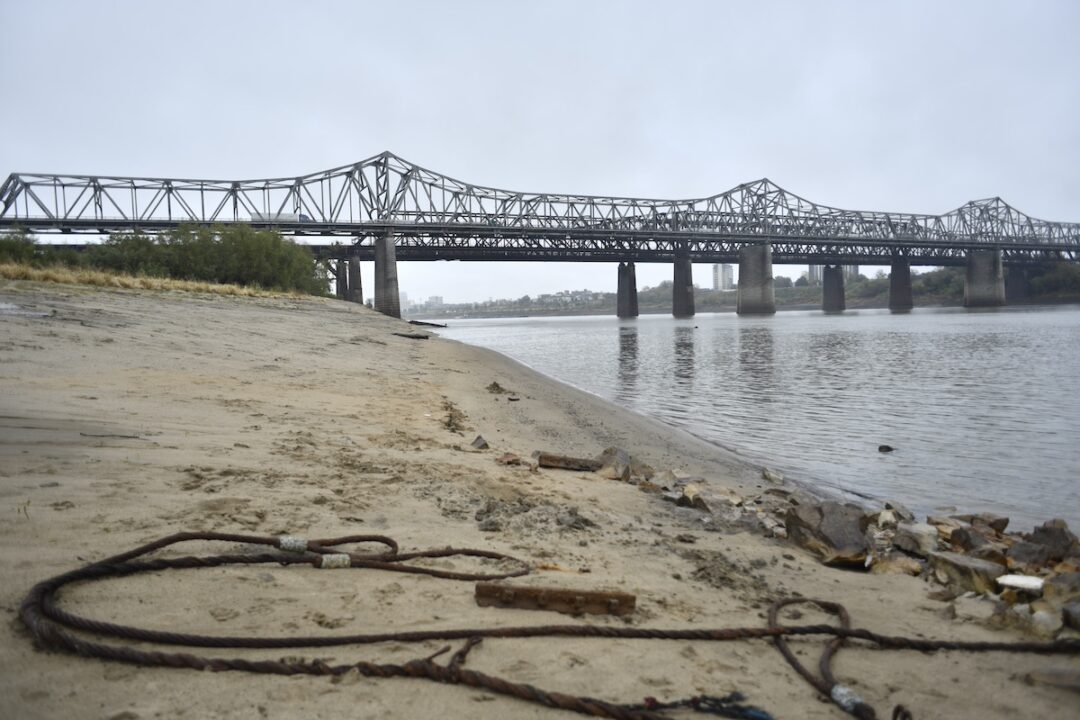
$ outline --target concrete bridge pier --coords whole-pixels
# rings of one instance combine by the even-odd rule
[[[1006,300],[1004,275],[1001,250],[969,250],[964,289],[964,307],[992,307],[1005,305]]]
[[[395,240],[393,232],[388,232],[375,240],[375,286],[374,309],[379,312],[397,318],[401,317],[398,281],[396,267]]]
[[[636,284],[636,276],[634,262],[626,263],[620,262],[618,268],[617,314],[618,318],[629,318],[638,316]]]
[[[341,259],[333,260],[333,270],[335,282],[335,296],[339,299],[347,299],[348,286],[346,261]]]
[[[364,301],[359,266],[359,258],[354,256],[349,258],[348,263],[348,286],[346,299],[352,302],[363,304]]]
[[[695,314],[694,291],[692,276],[692,263],[688,254],[677,253],[674,262],[673,285],[673,316],[677,318],[691,317]]]
[[[772,268],[772,251],[770,243],[743,246],[739,252],[739,278],[737,292],[737,313],[741,315],[746,314],[774,314],[776,310]]]
[[[1026,269],[1019,266],[1010,266],[1005,273],[1005,297],[1008,304],[1024,303],[1028,300],[1029,290],[1029,282]]]
[[[906,258],[900,257],[894,257],[891,262],[889,296],[889,310],[894,313],[907,313],[913,308],[913,297],[910,264]]]
[[[823,310],[827,313],[834,313],[843,312],[846,308],[843,269],[840,265],[826,265],[823,269]]]

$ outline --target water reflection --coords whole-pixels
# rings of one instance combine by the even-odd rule
[[[616,395],[621,400],[632,400],[636,398],[636,389],[638,374],[638,330],[636,325],[626,325],[619,328],[618,345],[618,371],[616,389]]]
[[[774,380],[774,341],[772,327],[768,325],[740,326],[738,334],[738,358],[742,385],[761,391],[771,391]]]
[[[676,386],[682,389],[688,389],[692,387],[694,375],[695,345],[695,328],[691,326],[674,326],[674,377],[676,381]]]

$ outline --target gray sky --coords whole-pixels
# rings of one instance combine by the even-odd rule
[[[409,2],[72,2],[0,0],[0,66],[5,67],[5,111],[0,114],[0,174],[16,171],[242,179],[296,175],[354,162],[387,149],[423,166],[472,183],[515,190],[677,198],[706,196],[763,176],[815,202],[853,209],[943,213],[971,199],[997,195],[1034,217],[1080,221],[1080,2],[1000,2]],[[412,298],[440,295],[459,301],[576,289],[615,290],[615,266],[588,264],[401,263],[401,285]],[[668,265],[639,265],[639,287],[671,278]],[[706,287],[712,274],[697,265],[694,279]],[[777,272],[794,276],[803,268],[777,265]],[[365,291],[371,292],[371,268],[364,268]]]

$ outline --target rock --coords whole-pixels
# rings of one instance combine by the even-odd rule
[[[1032,613],[1030,619],[1031,628],[1034,633],[1045,638],[1052,638],[1061,630],[1064,624],[1062,618],[1061,613],[1041,610]]]
[[[937,580],[955,590],[964,591],[970,590],[981,593],[993,592],[995,588],[995,579],[1005,573],[1005,568],[998,564],[951,552],[931,552],[928,557],[930,566]]]
[[[690,507],[707,512],[709,512],[709,507],[704,499],[698,486],[691,483],[684,486],[680,495],[676,500],[677,505],[686,507]]]
[[[502,530],[502,524],[496,519],[492,517],[487,517],[480,522],[478,526],[479,530],[485,532],[492,532]]]
[[[630,455],[624,450],[614,447],[609,447],[602,452],[599,458],[601,466],[596,472],[602,477],[624,481],[629,481],[631,474],[631,467],[632,461]]]
[[[768,468],[762,468],[762,476],[766,481],[779,484],[784,482],[784,476],[781,472]]]
[[[679,479],[676,473],[670,470],[666,470],[654,475],[651,479],[655,484],[668,491],[678,485]]]
[[[915,522],[916,516],[904,505],[896,501],[889,500],[884,503],[884,509],[893,511],[899,521],[911,523]]]
[[[1007,517],[992,513],[984,512],[985,513],[958,515],[954,515],[950,517],[975,525],[983,524],[991,528],[998,533],[1003,533],[1011,520]]]
[[[938,516],[927,516],[927,524],[933,525],[937,530],[940,538],[946,541],[950,540],[952,532],[957,529],[965,526],[967,524],[953,518]]]
[[[659,494],[663,492],[663,488],[656,484],[648,480],[643,480],[637,484],[638,489],[644,492],[652,494]]]
[[[894,511],[887,509],[878,512],[874,521],[877,526],[881,528],[895,528],[898,523],[899,519],[897,515]]]
[[[989,622],[995,612],[996,602],[982,596],[969,597],[965,595],[956,598],[953,602],[956,618],[965,621],[983,623]]]
[[[471,444],[473,448],[481,450],[488,449],[489,445],[488,443],[482,436],[478,435]]]
[[[1064,520],[1057,519],[1045,522],[1043,526],[1037,528],[1026,538],[1029,542],[1046,547],[1051,561],[1059,561],[1069,556],[1080,552],[1080,542],[1077,538],[1068,528]]]
[[[999,543],[990,543],[976,548],[969,553],[972,557],[997,563],[1007,568],[1007,563],[1006,554],[1007,548],[1003,545]]]
[[[1062,609],[1063,622],[1067,626],[1076,630],[1080,630],[1080,602],[1071,602],[1064,605]]]
[[[789,538],[797,544],[819,555],[826,565],[864,565],[869,549],[868,542],[862,531],[863,510],[855,505],[826,502],[815,505],[802,505],[789,508],[785,516],[785,525]]]
[[[909,556],[899,553],[893,553],[875,559],[870,569],[871,574],[903,574],[915,576],[920,575],[923,569],[923,564],[919,561]]]
[[[950,540],[950,544],[955,551],[970,551],[979,547],[987,545],[990,541],[976,529],[971,526],[957,528],[951,533]]]
[[[573,530],[583,530],[589,527],[596,527],[596,523],[579,514],[578,508],[570,507],[558,515],[556,519],[557,524],[561,527]]]
[[[1080,600],[1080,573],[1069,573],[1052,577],[1046,580],[1043,586],[1043,598],[1057,609],[1069,603]]]
[[[1080,557],[1074,556],[1054,565],[1052,569],[1056,574],[1063,574],[1076,572],[1080,572]]]
[[[925,557],[938,549],[939,534],[934,526],[924,523],[902,523],[897,526],[893,539],[893,543],[896,547],[913,554]]]
[[[505,453],[497,458],[496,457],[496,462],[501,465],[511,466],[512,465],[521,465],[522,461],[520,457],[513,453]]]
[[[883,453],[891,453],[896,449],[891,446],[886,444],[882,444],[878,446],[878,452]]]
[[[1019,541],[1012,545],[1006,553],[1007,564],[1010,569],[1029,567],[1038,568],[1047,564],[1050,559],[1050,552],[1045,546],[1026,541]]]

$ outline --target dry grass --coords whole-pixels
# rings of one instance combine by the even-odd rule
[[[256,287],[170,279],[166,278],[120,274],[95,270],[57,266],[40,268],[18,263],[0,263],[0,279],[97,286],[112,288],[207,293],[220,295],[258,297],[307,297],[299,293],[266,291]]]

